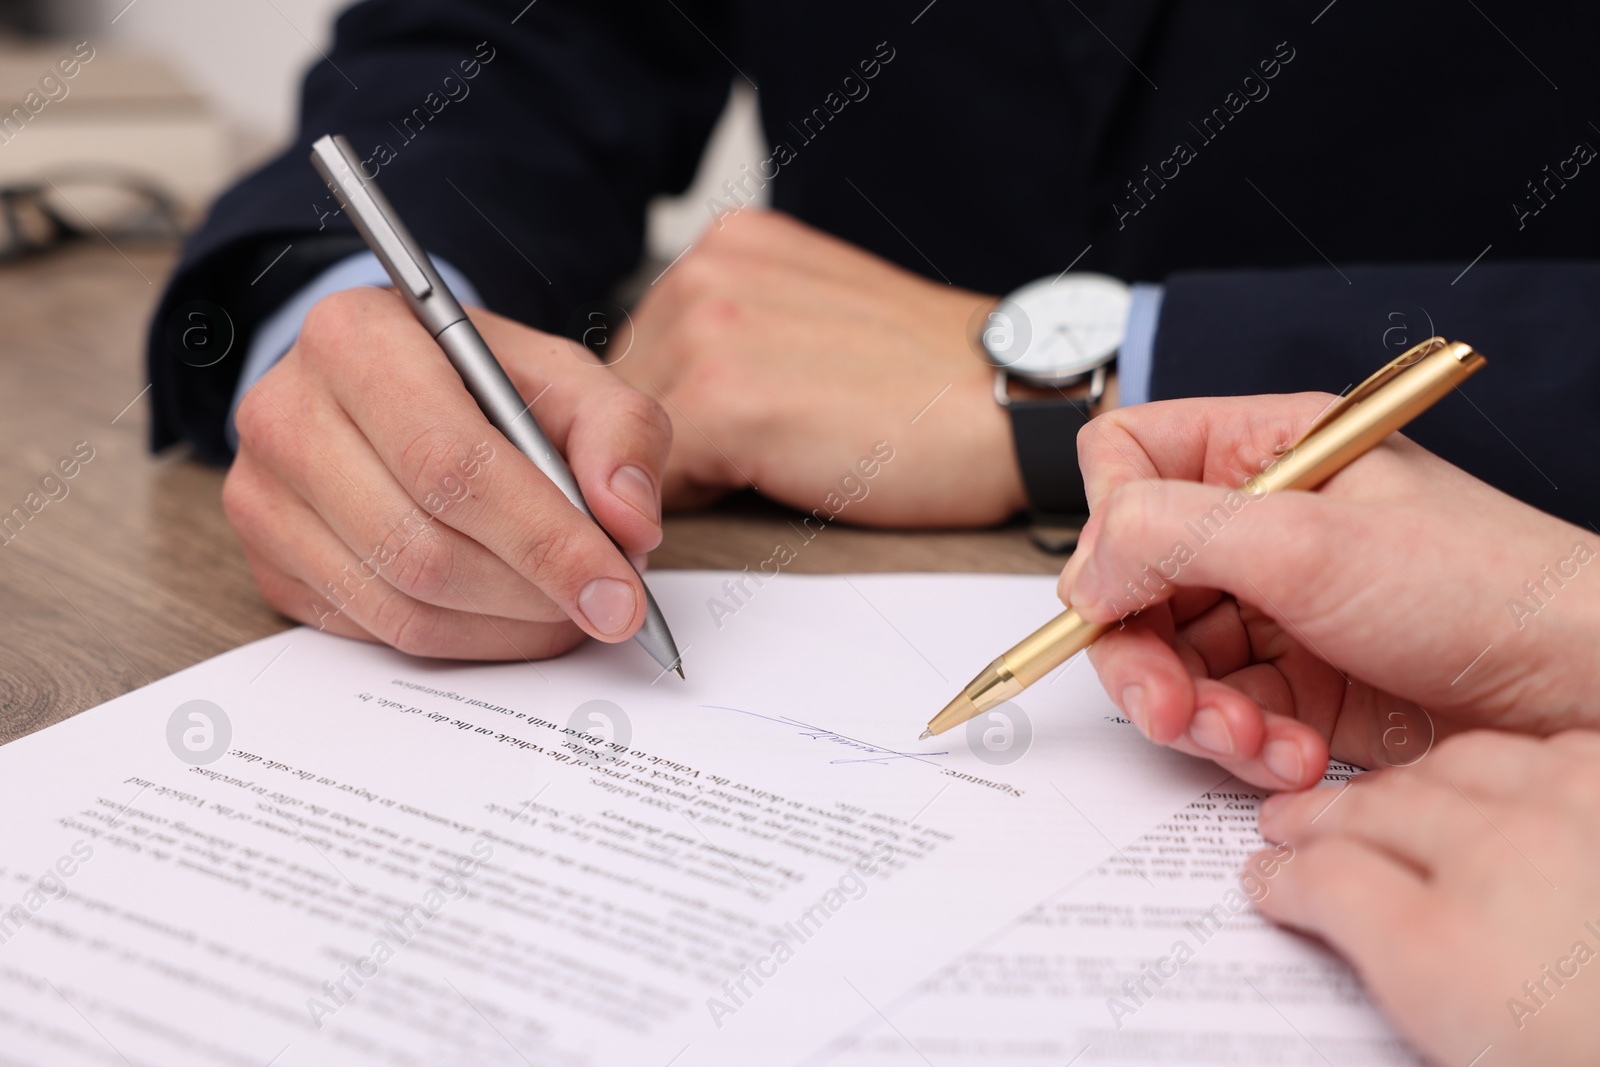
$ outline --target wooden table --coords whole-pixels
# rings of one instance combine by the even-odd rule
[[[76,248],[0,272],[0,518],[38,491],[45,503],[19,531],[0,530],[0,742],[12,740],[213,655],[293,625],[261,601],[219,505],[222,472],[196,463],[179,448],[157,457],[149,453],[144,347],[147,322],[173,260],[171,250],[100,247]],[[817,536],[786,569],[795,572],[954,571],[1049,573],[1061,562],[1033,548],[1019,528],[975,533],[889,533],[834,526]],[[652,567],[745,568],[770,557],[778,540],[793,539],[791,512],[746,496],[708,512],[667,518],[665,544],[651,559]],[[94,455],[65,485],[67,495],[49,500],[39,482],[85,441]]]

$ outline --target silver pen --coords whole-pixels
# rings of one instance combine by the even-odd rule
[[[531,461],[586,518],[595,521],[567,464],[547,438],[520,394],[430,261],[375,183],[361,175],[359,157],[343,136],[323,136],[314,143],[310,159],[422,325],[434,337],[491,424]],[[635,638],[662,667],[683,676],[681,656],[656,600],[645,585],[646,619]]]

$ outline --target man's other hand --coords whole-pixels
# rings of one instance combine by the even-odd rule
[[[664,487],[669,507],[704,505],[731,489],[747,487],[802,510],[814,510],[830,497],[852,500],[841,516],[852,523],[906,526],[981,526],[1003,521],[1026,503],[1005,414],[993,400],[993,374],[971,346],[979,311],[994,299],[924,279],[781,214],[749,210],[725,218],[653,285],[634,314],[632,337],[618,337],[621,375],[663,405],[672,419],[675,443]],[[857,467],[877,447],[894,457],[866,484]]]

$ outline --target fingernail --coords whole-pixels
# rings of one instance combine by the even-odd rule
[[[1068,601],[1070,606],[1086,618],[1090,618],[1099,606],[1098,599],[1093,592],[1098,583],[1099,568],[1093,554],[1090,553],[1075,576],[1068,592]]]
[[[1258,821],[1264,827],[1275,822],[1280,816],[1291,798],[1291,794],[1285,793],[1278,793],[1269,797],[1261,803],[1258,814]]]
[[[616,470],[610,479],[609,488],[619,498],[656,524],[661,522],[659,500],[654,483],[645,472],[636,466],[624,465]]]
[[[1066,604],[1070,606],[1072,593],[1077,581],[1078,574],[1087,561],[1087,554],[1075,550],[1065,564],[1058,580],[1058,597]]]
[[[1272,740],[1263,747],[1263,760],[1268,769],[1282,780],[1298,784],[1304,774],[1304,766],[1299,746],[1288,740]]]
[[[1145,705],[1145,698],[1142,686],[1136,683],[1125,686],[1122,692],[1122,709],[1127,716],[1145,736],[1149,737],[1148,720]]]
[[[1217,708],[1203,707],[1196,712],[1189,729],[1190,740],[1200,748],[1214,755],[1224,756],[1234,755],[1235,745],[1225,717]]]
[[[582,590],[578,599],[578,608],[594,629],[607,636],[619,634],[625,629],[635,613],[636,599],[634,589],[629,583],[613,578],[599,578],[591,581]]]
[[[642,575],[646,572],[648,565],[648,553],[642,553],[636,554],[630,553],[626,556],[638,574]]]

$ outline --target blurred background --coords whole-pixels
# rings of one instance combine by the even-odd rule
[[[278,151],[293,133],[299,84],[307,68],[330,46],[334,18],[347,2],[329,0],[0,0],[0,208],[24,244],[47,245],[54,227],[87,221],[125,234],[161,236],[192,224],[212,197],[243,172]],[[652,213],[648,258],[670,261],[712,220],[706,201],[744,165],[764,159],[753,93],[743,86],[733,96],[692,188],[684,196],[658,201]],[[63,77],[60,62],[78,59],[79,41],[90,58],[71,78]]]

